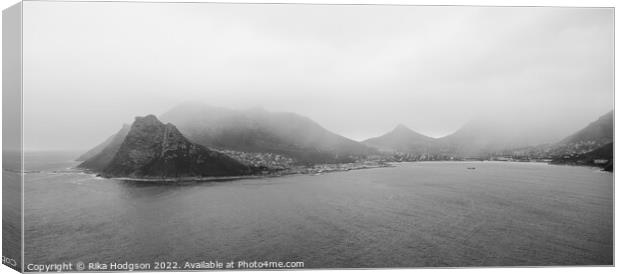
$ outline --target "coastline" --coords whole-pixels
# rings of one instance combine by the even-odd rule
[[[340,164],[327,164],[311,166],[295,166],[288,169],[275,171],[269,173],[246,175],[224,176],[196,177],[176,177],[172,178],[168,177],[161,178],[147,177],[105,177],[91,170],[75,168],[84,172],[103,178],[114,180],[133,182],[158,183],[205,182],[215,182],[241,180],[257,179],[281,177],[291,175],[318,175],[336,172],[344,172],[356,170],[380,168],[395,167],[402,163],[446,163],[450,162],[457,163],[463,163],[467,162],[476,163],[490,162],[501,163],[518,163],[541,164],[560,166],[572,166],[587,167],[601,171],[613,173],[613,171],[606,171],[599,167],[590,165],[568,164],[562,164],[546,162],[532,161],[528,162],[518,161],[493,161],[486,160],[482,161],[417,161],[407,162],[403,161],[399,162],[368,162]]]
[[[561,166],[566,166],[583,167],[587,167],[604,172],[613,173],[614,173],[613,169],[609,170],[606,169],[606,166],[600,165],[590,164],[586,164],[567,162],[552,162],[547,164],[550,164],[548,165]]]
[[[159,178],[149,177],[106,177],[96,173],[91,170],[79,169],[88,173],[94,174],[98,177],[114,180],[134,182],[168,183],[181,182],[210,182],[227,181],[251,179],[258,179],[276,177],[280,177],[290,175],[317,175],[335,172],[345,172],[355,170],[392,167],[396,166],[390,162],[361,162],[359,163],[335,164],[316,165],[309,167],[301,166],[297,166],[286,169],[263,174],[227,176],[197,177],[176,177],[172,178],[168,177]]]

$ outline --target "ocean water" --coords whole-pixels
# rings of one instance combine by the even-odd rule
[[[537,163],[477,162],[432,162],[400,163],[395,167],[339,172],[320,175],[293,175],[284,177],[217,182],[168,184],[140,183],[104,179],[70,169],[77,164],[66,155],[49,156],[33,155],[26,158],[26,168],[34,172],[25,174],[25,265],[70,262],[114,262],[151,263],[157,261],[195,262],[200,261],[302,261],[306,268],[510,266],[587,265],[608,265],[613,263],[613,174],[586,167],[558,166]]]

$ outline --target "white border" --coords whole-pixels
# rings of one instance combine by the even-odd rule
[[[616,2],[607,0],[593,0],[589,1],[579,0],[460,0],[364,0],[286,0],[218,0],[214,1],[180,0],[135,0],[135,2],[208,2],[231,3],[295,3],[318,4],[382,4],[405,5],[462,5],[485,6],[535,6],[590,7],[617,7]],[[617,267],[551,267],[529,268],[487,268],[427,269],[384,269],[362,270],[313,270],[281,271],[280,273],[314,273],[335,273],[339,271],[349,273],[392,273],[397,274],[414,272],[419,273],[541,273],[614,273]],[[0,0],[0,9],[5,9],[18,2],[11,0]],[[618,258],[618,245],[614,242],[614,263]],[[0,271],[4,273],[15,271],[1,264]],[[226,273],[262,273],[255,271],[226,271]],[[614,236],[618,234],[618,227],[614,219]],[[188,273],[186,272],[139,272],[143,273]],[[618,205],[614,202],[614,213],[618,213]],[[77,2],[99,2],[92,0],[82,0]],[[618,29],[618,22],[615,20],[615,34]],[[618,197],[617,193],[618,189],[614,188],[614,197]],[[615,39],[615,51],[618,51],[618,44]],[[618,124],[614,118],[614,130]],[[614,97],[614,103],[618,103],[618,98]],[[125,1],[108,1],[112,2],[127,2]],[[0,21],[0,32],[1,30],[1,19]],[[0,55],[0,64],[2,59]],[[617,79],[617,73],[614,78]]]

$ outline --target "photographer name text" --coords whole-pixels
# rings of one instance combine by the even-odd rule
[[[187,261],[183,262],[171,261],[159,261],[144,263],[126,262],[85,262],[79,261],[74,263],[70,262],[47,264],[27,264],[25,270],[35,272],[57,272],[80,271],[124,271],[147,270],[202,270],[225,269],[271,269],[304,268],[304,262],[259,261],[247,261],[243,260],[237,261],[209,261],[203,260],[201,261]]]

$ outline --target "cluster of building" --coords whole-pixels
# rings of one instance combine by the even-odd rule
[[[368,168],[384,167],[389,166],[389,162],[439,161],[507,161],[530,162],[551,162],[553,158],[572,157],[572,155],[580,155],[591,150],[600,145],[595,142],[589,142],[572,143],[559,147],[541,146],[498,152],[476,157],[466,157],[454,154],[446,153],[412,153],[394,152],[356,158],[350,158],[353,162],[347,163],[304,165],[299,164],[292,158],[283,155],[272,153],[247,152],[228,150],[220,150],[219,152],[223,153],[247,165],[260,169],[269,174],[275,173],[280,174],[318,174],[339,171],[343,171]],[[598,164],[604,164],[601,159]]]
[[[393,166],[384,161],[376,160],[366,160],[362,161],[358,161],[350,163],[328,164],[321,164],[305,166],[294,166],[287,170],[286,173],[295,174],[320,174],[332,172],[343,171],[348,171],[352,170],[374,168],[384,167],[388,167]]]
[[[347,163],[321,164],[302,164],[296,163],[294,159],[283,155],[271,153],[247,152],[228,150],[218,150],[218,151],[249,166],[262,170],[266,174],[319,174],[338,171],[344,171],[369,168],[386,167],[390,166],[387,162],[391,160],[384,157],[354,158],[353,162]]]
[[[422,154],[402,153],[398,152],[384,156],[384,160],[391,162],[402,162],[425,161],[498,161],[539,162],[547,162],[551,161],[549,150],[527,149],[529,150],[492,153],[484,155],[474,156],[464,156],[456,154],[446,154],[448,153],[440,154]]]
[[[385,161],[397,162],[401,162],[424,161],[445,161],[464,160],[461,158],[456,156],[445,154],[440,154],[422,153],[424,154],[406,153],[396,152],[385,157]]]
[[[219,152],[223,153],[232,158],[251,167],[262,168],[270,170],[282,170],[291,168],[294,165],[295,161],[291,158],[278,154],[270,153],[248,152],[235,151],[231,150],[220,150]]]
[[[578,142],[574,142],[567,144],[562,144],[557,146],[554,150],[550,151],[550,153],[556,156],[567,155],[577,155],[586,153],[604,145],[606,143],[601,143],[594,141],[582,141]]]

